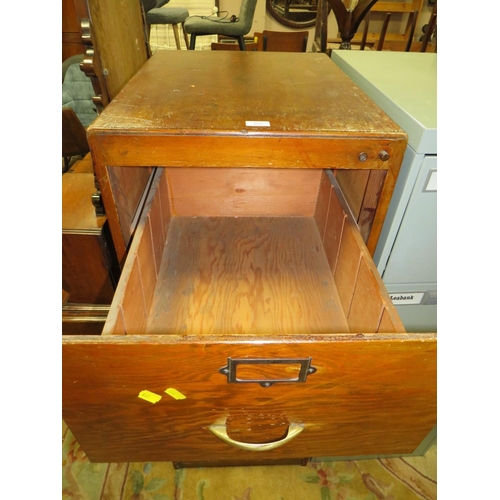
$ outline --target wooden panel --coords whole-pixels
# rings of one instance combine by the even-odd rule
[[[116,307],[114,318],[114,323],[113,330],[111,333],[114,335],[125,335],[126,333],[124,319],[123,310],[121,306],[120,305]],[[104,327],[103,330],[104,332]]]
[[[205,130],[201,134],[178,136],[169,134],[158,136],[141,134],[132,129],[125,135],[104,135],[99,138],[99,144],[102,149],[103,159],[107,165],[129,167],[133,166],[192,167],[239,168],[340,169],[356,169],[365,170],[391,168],[392,161],[382,161],[377,156],[381,149],[387,150],[391,157],[396,154],[400,146],[398,141],[380,137],[363,138],[363,148],[360,144],[360,140],[349,136],[339,137],[328,136],[325,132],[312,137],[304,138],[278,137],[283,134],[255,136],[247,135],[208,136]],[[89,141],[100,121],[96,121],[88,127]],[[360,152],[367,152],[368,160],[364,163],[359,161],[358,156]],[[224,154],[199,154],[202,152],[224,151]]]
[[[348,317],[349,328],[351,333],[366,332],[377,332],[384,307],[383,301],[380,295],[378,284],[373,275],[366,262],[366,258],[362,256],[355,288]]]
[[[123,299],[122,305],[124,323],[126,333],[135,334],[145,331],[147,320],[147,313],[144,298],[144,291],[141,279],[138,260],[134,258],[129,277],[125,272],[121,274],[126,276],[126,292]]]
[[[324,240],[327,218],[328,220],[328,214],[331,192],[332,189],[331,184],[324,171],[323,173],[322,171],[320,184],[314,217],[315,217],[316,222],[320,236]]]
[[[62,62],[73,55],[83,54],[85,51],[81,39],[80,20],[81,16],[85,11],[83,7],[83,2],[79,0],[62,0]]]
[[[109,187],[113,193],[114,205],[116,208],[124,240],[127,245],[134,229],[133,224],[134,218],[142,196],[144,192],[152,170],[148,168],[132,168],[128,169],[122,168],[108,167],[109,179]],[[101,192],[106,188],[100,183]]]
[[[421,0],[411,2],[407,2],[389,1],[378,2],[372,7],[371,11],[376,12],[390,12],[397,13],[395,12],[406,13],[413,13],[415,9],[418,9],[419,3],[422,4]]]
[[[166,168],[167,176],[171,191],[172,211],[176,216],[312,216],[315,210],[321,171],[315,170],[239,169],[199,168],[183,169],[179,168]]]
[[[146,61],[147,57],[140,3],[136,0],[89,0],[88,5],[95,41],[95,46],[98,48],[103,68],[107,68],[106,84],[109,97],[112,100]]]
[[[75,234],[62,233],[62,287],[69,292],[72,302],[103,304],[110,304],[114,293],[114,287],[109,269],[109,263],[106,258],[105,245],[101,234]]]
[[[356,221],[358,220],[360,213],[370,173],[369,171],[363,170],[336,170],[335,176],[339,184],[353,214]]]
[[[164,259],[158,280],[159,284],[147,329],[148,333],[220,334],[224,333],[266,335],[277,333],[326,333],[347,331],[347,325],[314,219],[297,217],[236,218],[174,217],[171,222]]]
[[[350,301],[353,297],[355,284],[358,277],[359,268],[357,264],[360,257],[363,261],[364,274],[369,276],[369,283],[373,293],[364,294],[366,302],[363,306],[363,299],[359,301],[359,307],[378,310],[380,302],[384,305],[388,317],[394,329],[387,331],[396,332],[405,332],[404,327],[389,296],[380,276],[374,264],[367,246],[362,238],[346,200],[335,176],[327,170],[326,174],[332,184],[331,205],[334,200],[340,205],[341,210],[346,216],[342,233],[341,246],[335,275],[335,279],[346,315],[350,314]],[[364,331],[377,331],[378,322],[374,321],[374,330],[369,329]],[[377,319],[380,320],[380,313]]]
[[[106,221],[106,216],[96,216],[95,209],[92,203],[92,194],[96,192],[94,181],[94,175],[91,173],[73,173],[67,172],[62,177],[62,230],[89,232],[100,234],[102,227]]]
[[[91,461],[110,462],[192,460],[265,459],[310,456],[341,456],[412,453],[436,423],[436,342],[434,334],[362,335],[343,335],[271,338],[261,345],[255,344],[255,336],[237,341],[234,337],[185,338],[174,336],[112,336],[63,339],[63,417]],[[226,365],[228,358],[293,358],[310,357],[317,372],[308,376],[306,383],[277,383],[266,389],[256,384],[229,384],[218,369]],[[249,438],[238,423],[243,415],[257,432],[254,440],[277,437],[265,431],[268,422],[294,422],[304,425],[304,431],[288,444],[272,451],[251,454],[222,443],[206,428],[222,418],[229,418],[228,431],[233,440]],[[152,404],[137,397],[142,390],[149,390],[163,397],[158,403]],[[187,397],[182,400],[175,400],[163,392],[172,386]]]
[[[391,319],[389,310],[385,307],[383,311],[381,320],[377,331],[380,333],[395,333],[396,331],[393,321]]]
[[[336,195],[333,191],[333,188],[330,183],[331,193],[329,205],[328,218],[325,230],[324,245],[326,255],[333,275],[335,275],[341,240],[344,228],[345,221],[347,216],[342,208]]]
[[[171,203],[169,190],[170,188],[167,180],[167,176],[164,172],[160,178],[159,189],[159,197],[164,237],[164,241],[166,241],[167,233],[171,218]]]
[[[149,263],[154,266],[156,274],[159,273],[166,237],[166,228],[164,227],[161,206],[162,201],[159,195],[154,199],[149,217],[150,232],[152,241],[153,253],[153,260]]]
[[[104,306],[89,304],[68,303],[63,305],[62,310],[62,335],[100,335],[102,331],[109,310],[109,306]]]
[[[374,218],[379,202],[380,195],[385,179],[387,172],[379,170],[371,170],[368,179],[357,221],[361,236],[366,243],[371,232],[371,231]]]
[[[342,235],[337,263],[334,276],[336,285],[338,290],[344,312],[348,316],[355,285],[361,257],[361,251],[353,235],[352,228],[345,223]]]
[[[154,266],[155,258],[153,248],[151,231],[149,222],[144,227],[144,233],[141,238],[141,243],[138,249],[137,256],[141,278],[145,308],[146,312],[149,312],[152,303],[157,281],[157,274],[155,264]]]
[[[114,333],[119,314],[123,314],[124,329],[128,333],[136,333],[145,329],[150,305],[156,283],[155,250],[159,251],[159,257],[162,253],[164,244],[162,232],[155,232],[155,238],[161,235],[161,238],[154,243],[151,231],[150,218],[154,221],[158,219],[161,208],[156,200],[159,196],[159,183],[162,173],[159,169],[154,174],[148,196],[144,204],[144,209],[138,224],[129,252],[129,257],[124,266],[120,281],[114,296],[111,309],[103,334]]]

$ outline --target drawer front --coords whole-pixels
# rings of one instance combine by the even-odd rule
[[[436,342],[434,334],[400,334],[391,336],[361,335],[333,335],[314,338],[267,339],[259,344],[250,340],[180,338],[172,336],[140,336],[66,337],[63,342],[63,417],[90,459],[97,462],[279,459],[296,457],[404,454],[413,452],[436,423]],[[234,382],[220,370],[228,365],[228,358],[243,360],[237,376],[246,382]],[[299,367],[296,359],[309,359],[312,369],[302,381],[296,381]],[[138,396],[146,390],[161,397],[156,403]],[[279,365],[248,364],[262,359],[283,362]],[[249,379],[277,381],[266,387]]]

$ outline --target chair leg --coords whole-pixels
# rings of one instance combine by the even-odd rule
[[[197,35],[193,33],[192,35],[191,33],[190,41],[189,50],[195,50],[196,36]]]
[[[189,44],[188,37],[184,29],[184,23],[181,23],[181,27],[184,39],[186,44],[186,48],[189,48]]]
[[[243,35],[238,37],[238,42],[240,50],[242,51],[246,51],[246,46]]]
[[[177,50],[181,50],[179,34],[178,26],[179,25],[175,24],[170,25],[172,26],[174,34],[175,41],[177,49]]]

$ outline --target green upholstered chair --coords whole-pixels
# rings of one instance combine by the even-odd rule
[[[252,26],[257,0],[242,0],[238,16],[235,19],[232,15],[230,19],[219,18],[211,16],[193,16],[188,18],[184,25],[184,30],[191,35],[189,50],[195,50],[196,36],[217,35],[221,35],[237,39],[240,50],[246,50],[244,36],[248,34]]]
[[[148,41],[150,36],[151,25],[170,25],[172,26],[177,49],[181,49],[178,24],[181,24],[183,32],[183,36],[187,47],[189,46],[188,38],[184,29],[184,22],[189,16],[189,12],[187,9],[179,7],[162,7],[170,0],[141,0],[145,11],[145,18],[148,29]]]

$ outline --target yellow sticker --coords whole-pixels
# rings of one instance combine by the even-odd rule
[[[184,395],[179,391],[173,388],[169,388],[164,392],[166,393],[175,399],[178,400],[186,399],[186,396]]]
[[[154,404],[161,400],[162,396],[159,395],[154,393],[147,390],[144,390],[139,393],[138,397],[149,402]]]

